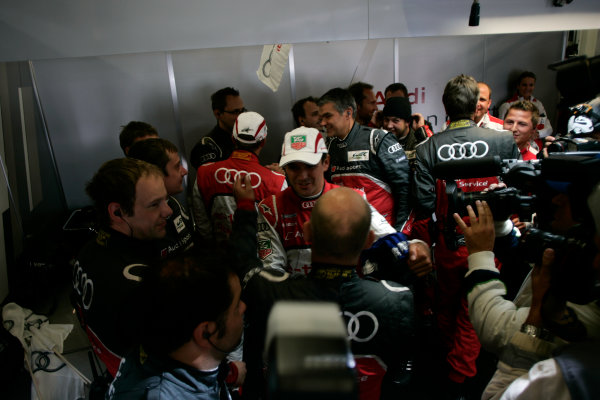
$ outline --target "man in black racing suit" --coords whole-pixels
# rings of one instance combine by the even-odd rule
[[[330,174],[332,183],[353,188],[365,192],[368,201],[396,230],[401,231],[408,217],[409,211],[408,203],[409,185],[409,164],[403,149],[391,132],[362,126],[355,122],[356,114],[356,104],[353,97],[347,90],[336,88],[330,90],[320,98],[318,103],[322,126],[329,137],[333,137],[328,149],[330,156]]]
[[[413,238],[419,238],[431,245],[435,242],[434,256],[437,274],[438,306],[437,318],[439,328],[448,351],[446,358],[449,369],[448,386],[460,393],[462,385],[466,378],[475,376],[476,372],[475,362],[479,354],[480,346],[477,336],[469,320],[466,298],[463,286],[464,277],[467,271],[467,260],[468,254],[462,234],[453,219],[446,193],[447,183],[443,180],[436,180],[433,174],[433,167],[441,161],[477,159],[485,157],[498,156],[502,159],[517,159],[520,153],[510,133],[478,127],[473,120],[479,95],[479,91],[476,80],[470,76],[460,75],[447,82],[443,96],[443,103],[451,122],[447,130],[429,138],[416,147],[416,171],[414,179],[414,202],[416,209],[416,220],[411,228]],[[480,192],[499,180],[496,176],[479,178],[455,179],[456,186],[464,192]],[[435,218],[431,217],[435,211]],[[464,220],[468,223],[468,217]]]
[[[308,221],[304,225],[304,235],[312,244],[312,269],[308,276],[294,275],[271,269],[263,269],[256,255],[256,211],[254,205],[254,195],[249,180],[237,180],[234,187],[238,202],[231,242],[236,247],[244,300],[247,305],[244,356],[248,371],[243,392],[247,398],[260,398],[264,389],[262,357],[268,316],[272,305],[279,300],[309,300],[332,301],[339,304],[349,328],[351,343],[354,354],[366,354],[378,356],[387,367],[380,366],[379,375],[385,374],[383,387],[369,380],[374,377],[363,376],[361,388],[376,391],[382,390],[390,395],[406,389],[414,344],[414,322],[413,299],[410,289],[391,281],[364,280],[359,278],[355,270],[361,250],[370,246],[375,236],[370,229],[370,210],[366,202],[358,193],[348,188],[338,188],[330,190],[319,198]],[[429,254],[420,254],[418,262],[430,263]],[[404,257],[408,258],[408,243],[405,243]]]
[[[73,276],[74,297],[85,328],[94,350],[113,377],[116,372],[121,358],[133,338],[128,333],[128,324],[136,313],[132,308],[132,294],[147,270],[149,263],[157,257],[153,250],[156,240],[165,237],[168,217],[173,213],[167,203],[167,194],[162,173],[158,167],[137,159],[123,158],[109,161],[102,165],[85,189],[93,201],[99,217],[101,227],[96,238],[83,247],[74,265]]]

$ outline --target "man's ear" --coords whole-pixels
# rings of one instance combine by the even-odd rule
[[[323,161],[323,165],[327,171],[328,168],[329,170],[330,162],[330,157],[328,153],[327,155]]]
[[[373,230],[369,230],[363,249],[367,249],[371,247],[375,241],[375,234]]]
[[[119,203],[115,202],[111,202],[108,206],[108,211],[109,217],[111,221],[115,219],[122,219],[123,213],[122,215],[123,212]]]
[[[204,321],[197,325],[193,332],[192,339],[193,337],[194,342],[200,346],[210,346],[209,339],[215,334],[217,330],[216,323],[211,321]]]
[[[213,112],[214,115],[217,120],[218,120],[221,114],[221,111],[217,109],[214,109]]]
[[[304,241],[307,243],[312,243],[311,221],[309,220],[305,222],[303,226],[303,233]]]

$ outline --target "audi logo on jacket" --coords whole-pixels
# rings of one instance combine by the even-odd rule
[[[520,154],[511,133],[507,131],[498,131],[486,128],[477,127],[473,121],[467,120],[460,120],[451,123],[447,130],[439,134],[430,137],[416,147],[416,167],[414,191],[413,195],[417,206],[419,215],[430,216],[435,209],[436,203],[436,180],[433,175],[433,168],[437,163],[445,161],[475,159],[498,155],[502,159],[518,159]],[[498,183],[496,176],[487,178],[479,178],[463,179],[457,184],[465,191],[481,191],[493,183]]]

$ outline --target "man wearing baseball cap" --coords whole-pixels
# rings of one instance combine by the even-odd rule
[[[256,112],[244,112],[238,116],[233,127],[233,136],[235,149],[228,159],[203,165],[198,168],[196,184],[193,190],[193,207],[194,217],[200,236],[206,240],[214,240],[220,243],[228,239],[231,229],[231,223],[236,206],[233,196],[233,184],[237,176],[249,175],[256,194],[257,202],[271,194],[279,192],[287,187],[285,177],[264,167],[259,164],[258,156],[266,143],[267,127],[264,118]]]
[[[289,186],[285,191],[268,196],[259,203],[258,248],[260,257],[264,266],[295,273],[308,274],[311,268],[311,256],[310,243],[305,242],[302,231],[304,223],[309,220],[315,203],[320,196],[337,186],[326,181],[324,175],[329,167],[329,156],[325,142],[320,132],[314,128],[300,127],[285,134],[280,164],[285,170]],[[377,238],[396,232],[381,215],[371,206],[371,228]]]

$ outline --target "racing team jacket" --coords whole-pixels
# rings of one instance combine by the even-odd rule
[[[179,255],[193,247],[193,234],[194,227],[191,219],[184,207],[180,204],[178,200],[169,195],[167,202],[173,213],[167,220],[166,233],[165,238],[156,241],[158,246],[160,258],[173,257]]]
[[[412,359],[415,342],[415,330],[413,296],[409,288],[394,282],[362,279],[356,274],[355,266],[314,264],[309,275],[292,274],[264,267],[256,255],[256,212],[252,204],[239,203],[234,220],[234,228],[230,243],[234,246],[239,275],[242,283],[242,299],[247,305],[245,320],[247,324],[244,334],[244,360],[247,364],[248,373],[243,390],[244,395],[253,400],[262,389],[263,351],[265,342],[267,318],[274,303],[279,300],[333,301],[339,304],[346,324],[353,354],[377,355],[386,364],[389,376],[406,383],[406,364]]]
[[[429,217],[436,208],[436,180],[433,175],[433,167],[442,161],[475,159],[498,155],[502,159],[518,159],[520,154],[511,133],[507,131],[497,131],[485,128],[476,127],[472,120],[460,120],[451,123],[448,129],[442,133],[433,136],[416,146],[417,155],[414,194],[420,215]],[[481,178],[459,179],[457,183],[458,187],[466,192],[481,191],[493,183],[497,183],[497,177]],[[438,219],[442,216],[438,215]]]
[[[309,220],[313,207],[320,196],[330,190],[340,186],[325,182],[322,192],[312,198],[303,198],[297,195],[291,186],[279,193],[269,196],[259,203],[258,236],[258,254],[265,267],[306,275],[311,271],[311,253],[310,244],[305,241],[303,235],[303,224]],[[371,206],[371,227],[377,238],[396,232],[376,209]],[[363,198],[365,193],[359,192]]]
[[[434,255],[437,274],[437,288],[438,292],[437,319],[442,336],[449,351],[446,359],[451,368],[449,378],[455,382],[462,383],[466,377],[473,377],[476,373],[475,362],[479,353],[480,345],[476,334],[469,320],[467,301],[463,291],[464,276],[467,271],[467,259],[468,253],[461,235],[456,231],[455,224],[449,211],[445,181],[433,178],[433,166],[443,161],[479,158],[487,156],[499,155],[501,159],[517,159],[520,154],[511,133],[476,127],[472,120],[460,120],[451,123],[446,131],[430,138],[417,146],[417,158],[414,191],[416,200],[417,214],[422,219],[416,223],[428,224],[429,217],[435,211],[434,237],[413,235],[429,243],[435,242]],[[499,180],[495,177],[456,179],[457,187],[466,192],[481,191]],[[424,228],[420,233],[432,231]]]
[[[224,130],[217,124],[210,132],[203,137],[201,139],[193,148],[190,157],[190,163],[196,170],[203,164],[209,162],[214,162],[227,159],[232,153],[234,149],[234,144],[232,136],[232,132],[228,132]]]
[[[538,132],[540,139],[545,137],[553,134],[553,130],[546,112],[544,107],[541,101],[533,96],[532,95],[530,101],[536,106],[538,110],[540,115],[540,119],[536,128]],[[501,105],[499,108],[498,114],[500,118],[505,119],[508,111],[511,105],[515,102],[521,100],[525,99],[517,94],[514,94],[511,98]]]
[[[83,318],[82,322],[95,351],[113,377],[116,373],[121,359],[133,339],[127,333],[133,318],[137,313],[129,305],[133,299],[132,293],[138,285],[147,269],[150,262],[156,259],[156,244],[151,241],[144,241],[133,238],[111,229],[99,231],[95,240],[88,242],[80,252],[73,268],[73,284],[77,306]]]
[[[357,189],[365,193],[368,201],[390,224],[400,231],[408,217],[409,209],[408,203],[409,183],[409,164],[403,149],[396,139],[393,133],[378,129],[372,129],[355,123],[345,139],[334,138],[329,145],[331,181],[336,184]]]
[[[283,190],[287,187],[285,176],[274,172],[260,165],[257,156],[250,151],[242,150],[235,150],[227,160],[202,165],[197,172],[197,179],[193,191],[193,203],[194,217],[198,232],[203,239],[215,239],[218,243],[228,239],[232,228],[232,219],[236,208],[236,204],[233,194],[233,183],[239,174],[250,174],[251,182],[258,202],[269,195],[277,193]]]

